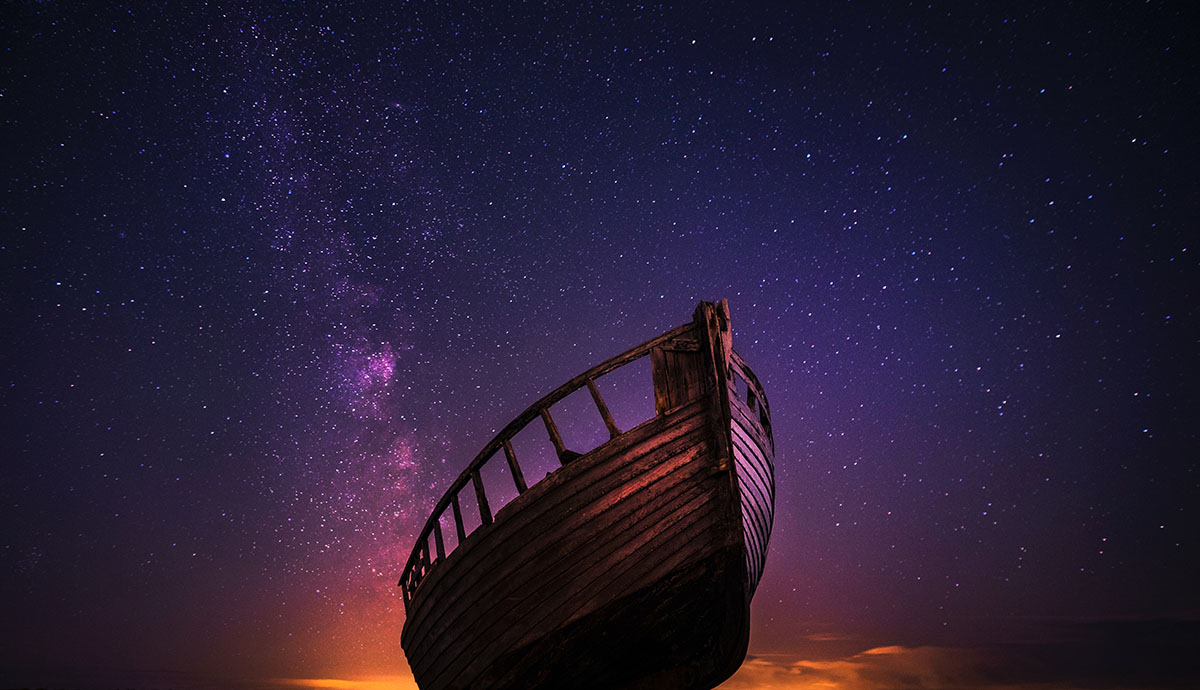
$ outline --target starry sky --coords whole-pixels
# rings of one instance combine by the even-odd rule
[[[754,603],[750,659],[727,688],[1164,687],[1200,678],[1196,365],[1198,68],[1189,2],[903,3],[582,4],[432,3],[75,3],[8,1],[0,6],[3,202],[0,206],[0,354],[3,364],[0,505],[0,686],[414,688],[398,643],[404,613],[395,583],[427,511],[480,446],[530,403],[578,372],[688,319],[699,300],[729,298],[735,342],[770,394],[777,445],[778,507],[766,572]]]

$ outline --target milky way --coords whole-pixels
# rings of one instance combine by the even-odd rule
[[[12,3],[5,7],[2,100],[5,135],[2,263],[4,372],[0,553],[8,639],[0,652],[0,683],[51,683],[46,668],[175,669],[254,679],[405,671],[397,640],[404,613],[394,584],[428,510],[480,446],[531,402],[581,370],[688,319],[699,299],[730,299],[736,346],[768,388],[777,438],[779,503],[767,569],[754,605],[749,674],[794,679],[804,663],[772,667],[773,659],[838,659],[838,683],[874,668],[943,664],[942,647],[1059,641],[1065,628],[1115,640],[1130,626],[1168,621],[1196,639],[1195,331],[1197,59],[1184,6],[1155,2],[1111,6],[901,7],[893,3],[666,7],[363,4],[333,8],[299,4],[183,8]]]

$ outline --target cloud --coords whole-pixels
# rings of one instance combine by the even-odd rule
[[[1041,640],[967,647],[939,646],[880,646],[831,659],[812,659],[786,655],[750,656],[736,675],[719,687],[723,690],[1107,690],[1139,690],[1200,687],[1200,667],[1194,651],[1200,648],[1200,623],[1183,621],[1105,621],[1099,622],[1063,624],[1047,627]]]
[[[941,688],[988,688],[975,682],[971,670],[975,655],[968,650],[949,648],[888,646],[869,649],[844,658],[816,660],[778,656],[749,658],[734,677],[721,686],[722,690],[897,690],[912,688],[934,689]]]

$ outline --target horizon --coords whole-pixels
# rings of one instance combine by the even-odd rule
[[[728,680],[716,687],[726,690],[915,690],[932,687],[952,687],[961,690],[1065,690],[1096,687],[1129,689],[1182,687],[1200,671],[1200,663],[1187,657],[1200,639],[1200,621],[1108,622],[1069,625],[1076,634],[1050,639],[975,646],[883,646],[862,648],[862,641],[831,634],[808,636],[812,654],[803,657],[793,653],[749,654],[741,668]],[[66,681],[36,684],[11,684],[6,688],[33,687],[83,690],[95,688],[133,687],[142,690],[286,690],[293,687],[315,690],[418,690],[406,663],[401,672],[347,673],[315,677],[233,677],[198,672],[109,670],[86,669],[68,673],[27,671],[15,674]],[[1097,650],[1112,656],[1097,660]]]

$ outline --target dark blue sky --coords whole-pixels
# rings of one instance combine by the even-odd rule
[[[425,513],[473,453],[527,404],[583,369],[688,319],[698,299],[730,299],[735,344],[767,386],[775,421],[779,502],[767,570],[755,602],[751,652],[818,658],[876,647],[1047,643],[1066,626],[1179,626],[1194,640],[1197,615],[1196,261],[1197,58],[1187,3],[920,4],[846,3],[649,7],[359,3],[334,9],[299,3],[186,7],[11,2],[4,6],[0,107],[4,135],[0,307],[4,370],[0,554],[6,629],[0,668],[31,668],[0,683],[36,683],[38,668],[226,669],[239,678],[400,670],[398,576]]]

